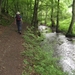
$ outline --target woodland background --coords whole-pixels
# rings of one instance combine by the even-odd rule
[[[6,16],[10,15],[11,17],[15,17],[16,12],[19,11],[21,12],[22,16],[24,21],[30,23],[32,27],[33,25],[35,30],[36,30],[38,26],[39,23],[42,23],[48,26],[55,27],[56,27],[56,32],[62,31],[60,32],[65,32],[66,36],[72,36],[72,34],[75,34],[74,24],[75,6],[74,8],[75,4],[75,1],[73,0],[65,0],[67,1],[63,0],[45,0],[47,1],[43,0],[0,0],[0,23],[4,21],[5,20],[2,20],[4,15]]]

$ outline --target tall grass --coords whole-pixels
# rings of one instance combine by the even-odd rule
[[[26,32],[25,30],[25,34],[24,37],[25,41],[24,45],[25,49],[23,53],[21,54],[23,55],[25,59],[24,60],[24,70],[22,74],[23,75],[67,75],[67,74],[63,72],[61,68],[58,64],[57,62],[58,60],[59,59],[53,56],[53,51],[51,45],[49,48],[50,51],[44,50],[43,49],[40,45],[41,39],[44,39],[41,37],[37,36],[36,37],[30,29],[29,28]],[[44,45],[45,49],[46,49],[46,47],[48,46]]]

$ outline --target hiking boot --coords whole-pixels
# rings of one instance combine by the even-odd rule
[[[21,31],[19,31],[19,34],[21,34]]]

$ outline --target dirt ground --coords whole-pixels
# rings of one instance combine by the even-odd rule
[[[23,56],[22,58],[21,53],[24,49],[23,45],[24,41],[22,37],[24,35],[22,34],[18,34],[17,32],[17,28],[15,24],[13,22],[10,26],[6,27],[0,26],[0,75],[22,75],[23,67]],[[23,28],[24,30],[24,27]]]

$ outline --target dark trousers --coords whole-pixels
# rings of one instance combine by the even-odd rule
[[[21,32],[22,28],[22,26],[21,21],[16,21],[18,30],[18,32]]]

